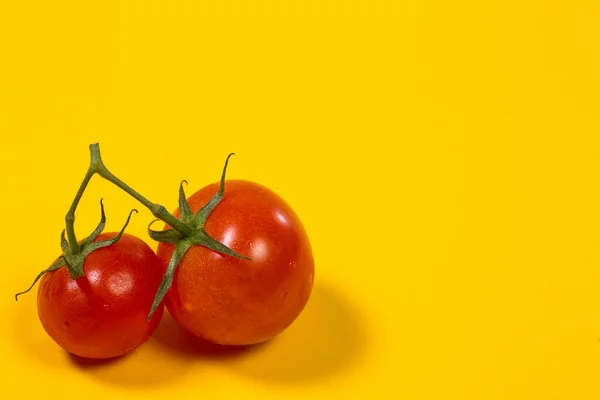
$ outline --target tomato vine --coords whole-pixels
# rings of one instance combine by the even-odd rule
[[[76,280],[84,275],[83,264],[87,256],[97,249],[111,245],[118,241],[124,232],[135,209],[131,211],[124,226],[115,238],[98,242],[94,242],[104,228],[106,219],[103,205],[101,200],[101,220],[95,231],[82,241],[78,243],[74,228],[75,214],[80,201],[90,181],[94,175],[98,175],[121,189],[149,209],[156,218],[166,223],[170,227],[162,231],[157,231],[150,229],[155,220],[148,225],[148,232],[151,238],[156,241],[174,244],[175,249],[155,298],[148,316],[149,320],[169,289],[176,269],[188,250],[193,246],[198,245],[204,246],[214,251],[234,257],[249,260],[249,258],[235,252],[227,246],[211,237],[204,229],[205,222],[211,213],[221,200],[224,194],[225,180],[228,163],[232,153],[227,157],[222,173],[219,188],[212,198],[194,215],[187,202],[183,186],[186,181],[182,181],[179,190],[179,197],[180,219],[170,214],[164,206],[152,202],[116,176],[106,167],[101,156],[99,142],[89,145],[90,153],[90,164],[70,207],[65,217],[65,228],[61,236],[61,247],[64,253],[53,265],[39,274],[27,291],[16,294],[16,298],[32,289],[35,284],[45,273],[53,271],[61,267],[66,266],[72,279]]]

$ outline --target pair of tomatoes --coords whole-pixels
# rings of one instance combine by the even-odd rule
[[[146,342],[155,330],[166,308],[179,324],[198,337],[221,345],[247,345],[266,341],[286,329],[299,315],[309,299],[314,279],[314,263],[309,240],[300,220],[289,205],[271,190],[252,182],[236,180],[227,182],[223,198],[207,219],[204,228],[208,234],[237,253],[247,256],[249,260],[225,255],[199,245],[191,247],[179,264],[171,286],[164,300],[148,320],[148,314],[173,252],[174,245],[160,242],[156,253],[141,239],[125,233],[116,243],[92,252],[84,261],[84,277],[73,280],[65,266],[42,276],[38,290],[38,314],[44,329],[55,342],[70,353],[87,358],[112,358],[126,354]],[[218,184],[212,184],[201,189],[186,200],[195,214],[218,189]],[[96,241],[109,239],[117,233],[100,234]],[[173,214],[179,217],[179,209]]]

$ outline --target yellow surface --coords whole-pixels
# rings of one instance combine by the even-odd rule
[[[600,5],[596,0],[552,1],[143,1],[21,1],[0,1],[0,191],[2,268],[0,312],[1,398],[172,399],[390,398],[405,399],[600,399],[600,195],[599,184]],[[151,342],[118,363],[88,366],[75,363],[45,335],[37,319],[34,293],[15,303],[12,297],[58,255],[63,218],[87,166],[88,144],[99,140],[107,166],[146,196],[173,209],[180,179],[190,181],[189,193],[218,178],[225,154],[235,150],[229,177],[255,180],[277,191],[295,208],[309,232],[316,259],[316,284],[310,304],[299,320],[276,340],[252,352],[226,355],[204,354],[167,319]],[[96,177],[78,210],[76,228],[81,237],[97,223],[99,198],[104,196],[110,230],[118,229],[136,202]],[[152,215],[145,210],[134,216],[128,231],[150,241],[144,230]]]

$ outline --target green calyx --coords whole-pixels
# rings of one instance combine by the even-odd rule
[[[16,301],[20,295],[27,293],[31,290],[42,276],[46,273],[54,271],[64,266],[67,268],[72,279],[76,280],[84,276],[84,271],[83,267],[86,257],[93,252],[97,250],[111,245],[117,242],[122,236],[130,221],[131,216],[134,212],[138,213],[136,209],[131,210],[125,223],[118,235],[111,239],[100,241],[95,241],[105,228],[106,218],[102,199],[100,200],[101,216],[100,222],[92,233],[75,246],[65,237],[65,230],[62,231],[61,238],[61,246],[63,253],[49,268],[39,273],[31,285],[28,289],[15,295]]]
[[[154,312],[161,302],[171,286],[176,269],[188,250],[193,246],[198,245],[206,247],[216,252],[237,258],[249,260],[251,259],[235,252],[227,246],[211,237],[207,233],[204,228],[206,221],[212,212],[222,199],[224,194],[226,172],[229,160],[233,153],[227,157],[223,170],[218,191],[197,213],[193,213],[187,201],[183,185],[186,181],[181,182],[179,190],[179,199],[180,221],[190,228],[190,234],[185,234],[175,229],[171,228],[161,231],[156,231],[151,229],[152,224],[158,220],[152,221],[148,227],[148,234],[155,241],[167,243],[175,245],[175,247],[166,272],[156,295],[148,318],[151,318]]]

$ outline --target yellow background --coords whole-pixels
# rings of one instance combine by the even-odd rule
[[[600,193],[599,189],[600,4],[595,0],[553,1],[190,1],[19,1],[0,2],[0,191],[2,267],[0,314],[0,397],[86,399],[351,398],[456,399],[598,399],[600,395]],[[316,284],[308,308],[290,329],[269,344],[247,353],[220,355],[202,353],[167,318],[152,340],[129,357],[106,365],[82,365],[73,361],[45,335],[37,319],[34,293],[16,303],[12,297],[58,255],[63,218],[87,166],[89,143],[100,142],[107,167],[150,199],[174,209],[179,180],[189,180],[189,193],[218,178],[226,153],[236,151],[228,177],[255,180],[277,191],[296,209],[309,233],[316,260]],[[104,196],[109,230],[117,230],[136,201],[95,177],[78,210],[76,228],[80,237],[90,232],[98,220],[98,199]],[[152,215],[145,210],[134,216],[128,231],[150,241],[144,230]]]

